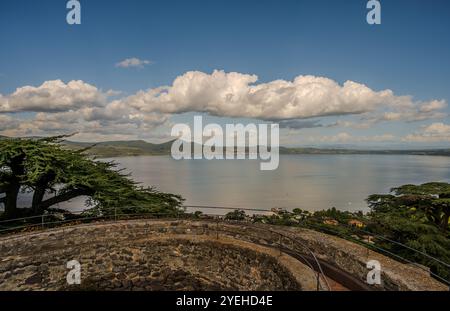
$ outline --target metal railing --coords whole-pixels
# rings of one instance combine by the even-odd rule
[[[32,216],[0,221],[0,237],[4,234],[22,232],[27,229],[31,229],[37,231],[52,228],[60,228],[66,224],[70,224],[89,223],[99,221],[117,221],[137,219],[152,219],[201,220],[216,223],[215,230],[216,237],[219,238],[219,232],[226,233],[235,233],[237,232],[228,230],[224,227],[219,229],[219,224],[242,224],[242,221],[226,220],[224,214],[201,214],[205,217],[199,218],[193,214],[189,214],[182,211],[179,213],[120,213],[120,208],[115,208],[112,214],[82,217],[72,217],[77,215],[82,215],[84,211],[61,213],[45,214],[37,216]],[[254,229],[261,230],[279,237],[278,241],[275,246],[281,253],[287,251],[293,253],[302,259],[302,261],[307,267],[311,269],[316,276],[316,290],[331,290],[330,285],[324,273],[320,263],[313,251],[303,243],[277,231],[259,226],[253,226]],[[274,247],[274,245],[269,243],[257,243],[265,246]],[[283,243],[283,239],[289,241],[292,247]],[[71,217],[70,219],[61,219],[66,215]],[[223,209],[237,209],[226,207],[217,207]],[[8,226],[7,224],[13,224],[18,223],[19,225]],[[247,209],[245,210],[261,211],[256,209]],[[8,236],[16,238],[16,234]],[[45,220],[52,217],[52,220],[48,221]],[[246,221],[244,225],[250,225]],[[312,260],[304,256],[308,255]],[[262,211],[271,212],[267,209]],[[303,252],[298,251],[299,247]],[[250,234],[245,237],[250,238]],[[53,220],[58,218],[62,220]],[[199,206],[194,207],[199,208]]]
[[[0,235],[27,229],[43,229],[52,226],[59,226],[73,222],[88,222],[104,220],[123,220],[125,216],[127,219],[151,217],[152,218],[160,218],[167,217],[169,214],[165,213],[120,213],[120,209],[133,208],[131,207],[124,207],[120,208],[114,208],[113,214],[95,216],[77,217],[59,220],[54,220],[62,217],[82,215],[84,211],[61,213],[45,214],[36,216],[32,216],[0,221]],[[450,281],[425,268],[424,266],[392,252],[389,250],[336,230],[329,227],[320,226],[300,221],[298,225],[302,227],[309,228],[319,231],[325,231],[352,241],[362,244],[368,248],[376,250],[389,256],[412,265],[428,273],[436,279],[450,286]],[[353,227],[340,224],[340,226],[350,228],[356,232],[360,232],[378,239],[384,240],[406,249],[450,270],[450,264],[445,262],[426,253],[399,242],[363,229]],[[197,205],[187,205],[183,206],[185,211],[170,214],[171,219],[196,219],[193,214],[185,213],[186,208],[206,210],[204,209],[227,210],[240,210],[252,212],[262,212],[276,214],[273,210],[239,207]],[[302,246],[313,259],[316,265],[318,271],[322,276],[328,289],[330,288],[321,266],[314,253],[305,245]],[[225,214],[213,214],[201,213],[206,217],[216,219],[220,219],[224,222]],[[307,259],[303,257],[303,261],[313,270],[315,270]],[[288,236],[283,235],[283,237],[296,243],[300,242]],[[11,226],[6,224],[18,223],[18,226]],[[45,221],[49,218],[53,218],[53,221]],[[212,220],[207,218],[201,220]],[[305,254],[297,254],[302,256]],[[279,245],[280,249],[283,246]],[[282,235],[279,231],[278,234]]]
[[[449,286],[450,286],[450,280],[446,279],[426,268],[429,268],[415,262],[392,252],[386,249],[360,239],[356,239],[350,235],[344,234],[336,230],[332,230],[331,228],[325,228],[322,226],[318,226],[313,224],[300,221],[297,225],[307,228],[313,228],[316,230],[323,230],[342,237],[345,239],[353,241],[363,245],[367,248],[374,249],[396,259],[414,266],[427,273],[434,278]],[[360,228],[356,228],[352,226],[341,224],[339,226],[369,235],[377,239],[384,240],[408,250],[409,251],[426,258],[438,265],[450,271],[450,264],[432,256],[420,250],[418,250],[405,244]],[[191,206],[185,206],[191,208],[210,209],[241,210],[245,211],[268,212],[275,213],[273,210],[235,207],[213,206],[193,205]]]
[[[385,254],[398,260],[401,262],[405,262],[416,267],[425,272],[434,278],[447,285],[450,286],[450,281],[433,272],[429,270],[428,271],[429,267],[425,267],[421,264],[412,261],[406,258],[392,252],[386,249],[365,241],[351,236],[338,231],[331,228],[327,228],[308,223],[310,224],[303,224],[305,228],[310,228],[317,231],[325,231],[329,233],[357,243],[359,244],[363,244],[366,248],[375,250]],[[376,238],[383,239],[400,246],[425,257],[438,264],[444,266],[450,270],[450,266],[449,264],[438,259],[423,252],[410,247],[404,244],[384,237],[379,235],[376,235],[368,231],[352,228],[353,229],[358,231],[363,232]]]

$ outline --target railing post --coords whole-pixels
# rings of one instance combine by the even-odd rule
[[[317,291],[320,291],[320,274],[321,273],[317,272]]]
[[[367,235],[367,242],[368,244],[366,248],[367,252],[367,260],[369,260],[370,252],[369,248],[370,244],[370,237],[371,236]]]
[[[219,237],[218,229],[219,225],[219,220],[217,216],[216,221],[216,238],[218,241]]]
[[[44,229],[44,219],[45,215],[41,215],[41,228]]]
[[[114,221],[117,221],[117,207],[114,207]]]
[[[281,245],[282,241],[282,235],[283,234],[279,233],[279,243],[278,241],[279,247],[279,256],[283,255],[282,254],[282,249],[281,251],[282,243]]]

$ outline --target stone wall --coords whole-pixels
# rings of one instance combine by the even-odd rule
[[[0,289],[68,289],[65,284],[65,276],[68,271],[64,264],[71,259],[78,259],[82,265],[83,286],[87,289],[170,289],[199,289],[278,290],[315,290],[317,286],[315,272],[288,254],[287,250],[306,255],[312,250],[319,259],[349,273],[363,283],[368,272],[366,265],[368,260],[377,259],[382,265],[382,284],[373,289],[390,290],[447,290],[448,288],[435,280],[416,267],[403,264],[350,242],[311,230],[256,224],[185,220],[174,221],[164,220],[131,220],[80,225],[0,238]],[[325,281],[321,279],[321,285],[325,288]]]
[[[0,239],[0,290],[242,290],[312,290],[315,286],[315,275],[306,267],[293,258],[269,248],[222,236],[218,240],[216,235],[208,234],[208,226],[194,226],[187,228],[187,222],[141,221],[129,223],[125,222],[102,224],[83,225]],[[67,285],[66,276],[69,271],[66,266],[67,262],[74,259],[80,261],[82,285]]]

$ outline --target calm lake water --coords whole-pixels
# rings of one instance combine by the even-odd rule
[[[185,160],[177,161],[168,156],[127,157],[113,159],[130,172],[135,180],[147,185],[154,185],[161,191],[181,194],[186,200],[186,205],[203,205],[260,208],[282,207],[289,210],[300,208],[312,211],[335,207],[342,210],[368,210],[364,199],[371,194],[388,192],[390,188],[409,183],[420,183],[432,181],[450,181],[450,157],[390,155],[281,155],[279,168],[274,171],[259,171],[259,160]]]
[[[177,161],[168,156],[152,156],[111,158],[132,174],[132,178],[147,186],[154,186],[161,191],[181,194],[186,200],[186,205],[205,205],[270,209],[275,206],[289,209],[300,208],[312,211],[335,207],[341,210],[355,211],[359,210],[368,211],[367,205],[364,200],[369,194],[389,192],[389,188],[409,183],[422,183],[432,181],[450,181],[450,157],[390,155],[281,155],[279,167],[276,171],[259,171],[259,160],[185,160]],[[75,200],[68,205],[71,210],[83,210],[83,200]]]

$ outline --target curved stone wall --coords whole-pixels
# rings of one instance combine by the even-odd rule
[[[382,284],[373,286],[377,290],[448,290],[448,287],[437,281],[416,267],[403,264],[351,242],[314,231],[292,227],[283,227],[257,224],[216,222],[205,220],[139,220],[85,224],[0,238],[0,289],[68,289],[65,279],[68,270],[65,265],[70,259],[78,260],[82,266],[82,289],[156,289],[199,289],[278,290],[317,290],[316,273],[291,256],[292,252],[307,254],[309,248],[323,262],[352,276],[360,283],[365,282],[368,270],[365,264],[370,260],[380,261],[382,272]],[[325,280],[321,279],[322,287]]]
[[[293,258],[285,254],[280,255],[276,250],[223,236],[218,239],[215,235],[193,234],[172,222],[152,222],[131,224],[126,222],[75,226],[65,229],[58,229],[14,237],[0,241],[0,290],[169,290],[313,290],[315,286],[315,275],[311,270]],[[66,279],[69,269],[65,266],[69,260],[77,260],[81,265],[81,285],[68,285]]]

